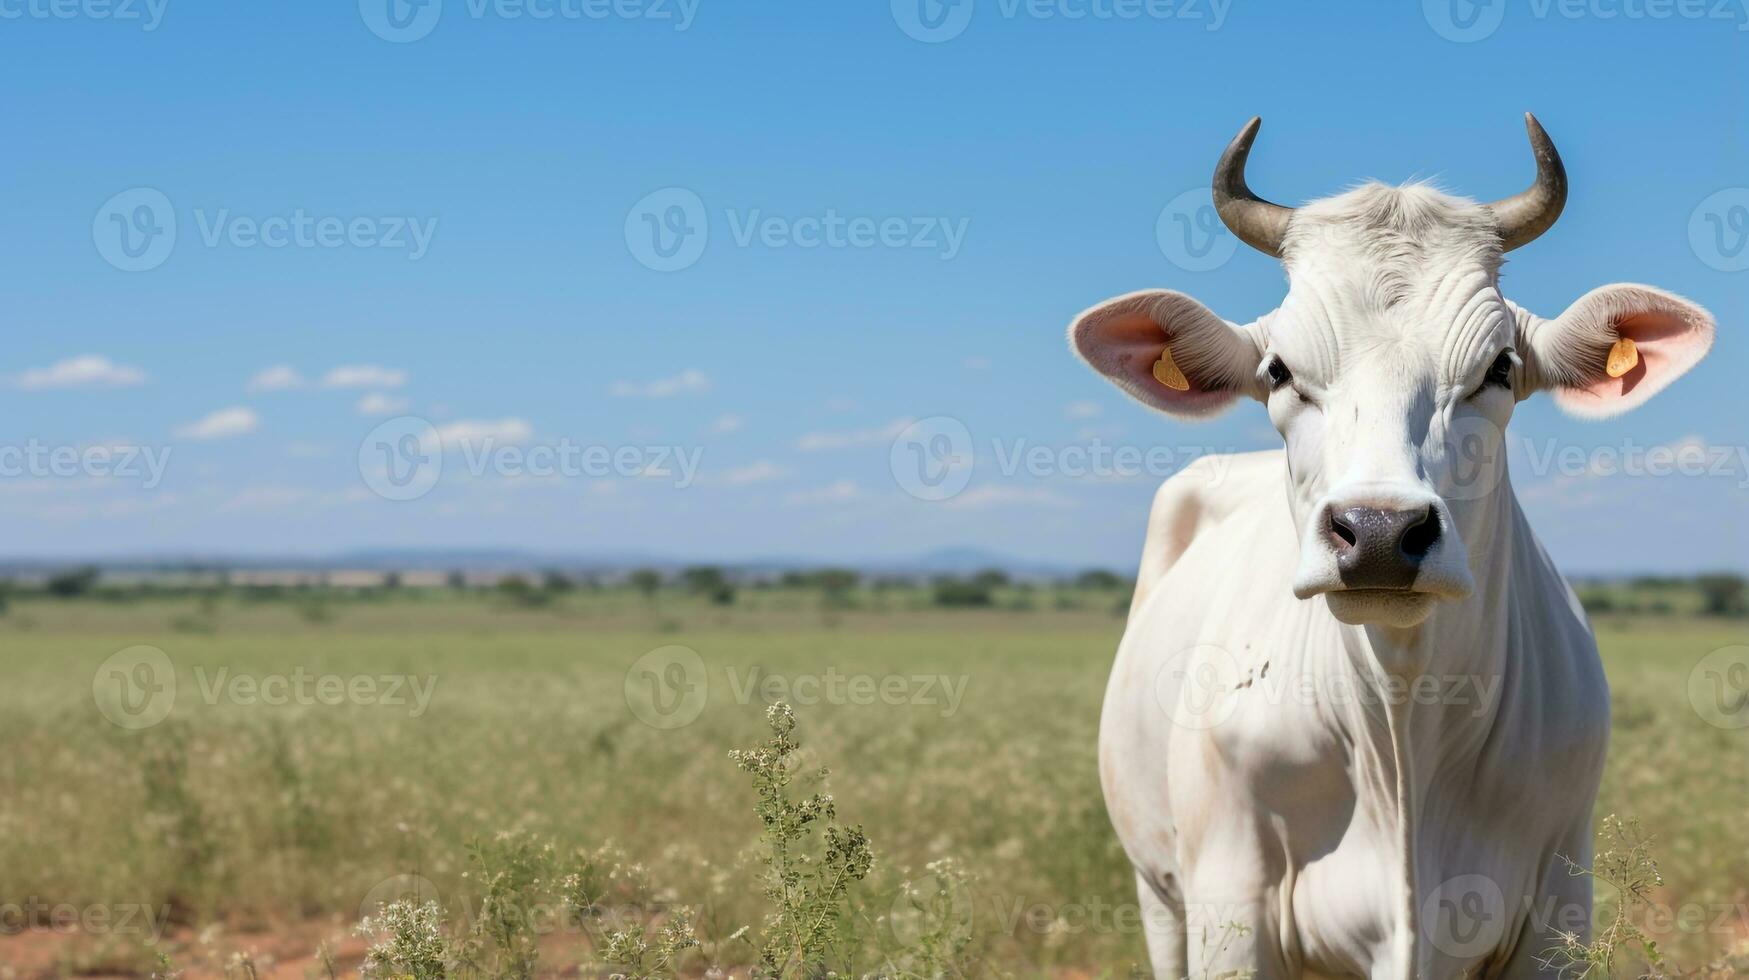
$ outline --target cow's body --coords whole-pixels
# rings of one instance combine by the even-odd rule
[[[1590,916],[1590,888],[1563,863],[1589,861],[1590,814],[1608,735],[1608,691],[1584,614],[1524,522],[1511,493],[1500,494],[1497,546],[1478,559],[1478,590],[1467,600],[1445,604],[1417,629],[1406,631],[1340,624],[1319,600],[1297,600],[1290,588],[1298,558],[1281,451],[1210,459],[1167,483],[1156,498],[1134,609],[1111,676],[1101,724],[1100,761],[1108,808],[1137,875],[1158,976],[1217,976],[1226,969],[1255,969],[1259,976],[1459,977],[1537,975],[1560,929],[1584,931]],[[1386,664],[1402,679],[1393,690],[1379,672]]]
[[[1517,402],[1544,390],[1573,415],[1603,418],[1638,406],[1698,362],[1713,341],[1712,316],[1683,297],[1636,283],[1598,287],[1549,320],[1510,303],[1499,289],[1503,256],[1549,229],[1565,202],[1566,172],[1545,131],[1527,118],[1539,176],[1527,192],[1485,206],[1423,185],[1368,185],[1291,210],[1256,197],[1242,174],[1259,121],[1243,129],[1218,164],[1212,196],[1224,224],[1247,243],[1282,260],[1289,287],[1279,307],[1245,324],[1227,321],[1187,294],[1154,289],[1118,296],[1083,312],[1070,326],[1070,345],[1088,364],[1138,401],[1172,416],[1203,418],[1248,397],[1263,404],[1285,451],[1207,459],[1165,484],[1155,502],[1130,621],[1109,682],[1100,732],[1100,772],[1111,817],[1137,872],[1154,968],[1160,978],[1342,976],[1402,980],[1559,975],[1558,934],[1588,935],[1590,907],[1590,819],[1608,738],[1608,689],[1584,614],[1529,528],[1508,480],[1506,429]]]

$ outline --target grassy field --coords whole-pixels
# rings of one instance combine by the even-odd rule
[[[551,841],[560,855],[612,845],[622,888],[638,892],[637,908],[694,907],[705,952],[727,967],[747,959],[730,935],[761,918],[753,789],[727,752],[760,741],[768,699],[795,704],[806,770],[825,765],[840,820],[867,830],[877,863],[851,893],[860,927],[901,944],[912,940],[905,886],[954,868],[950,913],[973,923],[964,959],[991,974],[1121,976],[1145,954],[1131,920],[1132,879],[1104,816],[1095,768],[1095,733],[1106,671],[1121,630],[1114,593],[1032,596],[1006,610],[932,610],[923,597],[885,596],[875,609],[822,611],[817,595],[769,591],[724,607],[621,593],[567,596],[539,609],[453,594],[323,602],[14,600],[1,622],[0,908],[0,977],[149,971],[147,917],[168,919],[157,945],[193,975],[247,975],[233,954],[253,950],[258,976],[322,975],[312,951],[330,942],[345,974],[363,951],[350,932],[366,905],[412,882],[453,912],[476,909],[491,877],[470,862],[470,840],[501,856],[507,833]],[[1614,691],[1615,734],[1598,813],[1637,818],[1652,836],[1665,881],[1655,894],[1654,938],[1678,959],[1699,964],[1749,937],[1749,732],[1710,725],[1690,704],[1690,674],[1708,651],[1749,641],[1741,621],[1654,617],[1602,620],[1597,627]],[[557,927],[540,940],[543,975],[571,968],[589,954],[590,936]],[[175,679],[141,669],[140,644],[164,651]],[[83,924],[65,927],[18,908],[73,909]]]

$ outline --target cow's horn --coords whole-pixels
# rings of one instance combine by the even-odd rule
[[[1529,243],[1551,227],[1562,212],[1568,193],[1568,182],[1562,161],[1552,141],[1533,114],[1526,113],[1526,126],[1537,164],[1537,178],[1530,188],[1514,196],[1494,202],[1488,206],[1497,217],[1503,250],[1509,251]]]
[[[1293,211],[1260,198],[1251,191],[1245,182],[1245,168],[1250,149],[1260,127],[1260,117],[1253,117],[1230,143],[1221,157],[1213,178],[1213,200],[1221,220],[1237,237],[1252,247],[1275,257],[1281,257],[1283,240]]]

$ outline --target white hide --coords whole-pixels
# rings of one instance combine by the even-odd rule
[[[1283,245],[1289,288],[1281,307],[1251,324],[1229,324],[1186,295],[1161,290],[1124,296],[1086,311],[1070,328],[1071,345],[1091,365],[1141,401],[1167,413],[1201,417],[1248,396],[1265,403],[1284,450],[1205,460],[1165,483],[1155,500],[1128,626],[1111,675],[1100,728],[1100,770],[1109,813],[1136,873],[1155,973],[1164,979],[1250,969],[1258,977],[1452,978],[1553,976],[1543,964],[1561,932],[1589,932],[1591,888],[1564,863],[1590,861],[1591,814],[1607,743],[1610,697],[1583,610],[1527,525],[1506,473],[1504,431],[1516,402],[1546,388],[1573,412],[1599,417],[1635,406],[1693,365],[1711,344],[1712,318],[1685,299],[1645,286],[1604,286],[1548,321],[1511,306],[1499,292],[1500,244],[1489,209],[1424,187],[1373,185],[1296,210]],[[1406,590],[1344,589],[1322,514],[1354,506],[1431,508],[1444,532]],[[1620,336],[1638,340],[1646,362],[1636,376],[1606,378],[1602,356]],[[1185,393],[1150,384],[1150,364],[1169,343],[1192,385]],[[1493,366],[1511,366],[1504,383],[1489,383]],[[1292,380],[1270,380],[1275,357]]]

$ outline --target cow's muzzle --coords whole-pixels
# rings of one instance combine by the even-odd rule
[[[1331,495],[1313,509],[1302,550],[1301,565],[1293,587],[1300,599],[1325,594],[1333,612],[1344,622],[1410,625],[1424,619],[1439,600],[1465,598],[1473,589],[1466,552],[1442,500],[1419,487],[1398,489],[1376,486]]]

